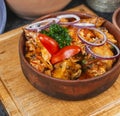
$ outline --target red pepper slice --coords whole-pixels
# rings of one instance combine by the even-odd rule
[[[49,52],[52,56],[54,54],[59,50],[59,46],[57,42],[52,38],[44,34],[39,33],[41,34],[38,35],[38,39],[39,38],[41,42],[44,46]]]
[[[52,56],[51,61],[52,64],[59,63],[57,62],[63,61],[63,60],[75,55],[76,53],[77,55],[80,51],[81,50],[79,46],[73,45],[69,45],[71,46],[66,46],[59,50],[56,54]]]

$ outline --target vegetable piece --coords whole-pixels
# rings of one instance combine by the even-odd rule
[[[49,27],[50,24],[54,23],[58,23],[59,21],[59,19],[57,18],[47,18],[49,19],[42,20],[38,22],[33,23],[27,26],[26,29],[36,31],[38,32],[41,31],[41,30],[46,28]]]
[[[59,45],[58,44],[55,40],[48,36],[44,34],[39,33],[41,34],[38,35],[38,39],[39,38],[41,42],[44,46],[49,52],[51,55],[55,54],[59,49]]]
[[[95,27],[95,24],[91,23],[76,23],[72,25],[79,28],[83,28],[88,27],[86,28],[90,27],[88,28]]]
[[[80,28],[77,33],[79,38],[80,38],[80,40],[89,45],[94,46],[99,46],[103,45],[106,41],[107,39],[105,34],[100,30],[96,28],[89,28],[85,27],[87,28]]]
[[[51,61],[52,64],[54,64],[58,62],[63,61],[63,60],[71,57],[71,56],[75,56],[74,55],[79,53],[81,49],[80,48],[79,46],[73,45],[69,45],[71,46],[66,46],[59,50],[56,54],[52,56]]]
[[[67,19],[69,21],[65,22],[60,22],[60,24],[66,25],[70,25],[76,23],[80,21],[80,17],[74,14],[66,14],[62,15],[58,15],[57,18],[61,20],[62,19]],[[74,19],[73,22],[71,19]],[[70,22],[69,20],[70,19]]]
[[[57,24],[53,24],[49,27],[49,31],[43,30],[40,32],[43,33],[55,39],[58,43],[60,48],[63,48],[65,46],[71,45],[70,44],[72,40],[72,39],[68,33],[68,30],[65,28]]]

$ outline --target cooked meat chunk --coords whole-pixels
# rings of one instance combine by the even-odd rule
[[[46,74],[51,75],[51,70],[53,70],[53,67],[51,63],[50,62],[51,55],[50,54],[42,44],[38,38],[33,34],[33,36],[30,35],[30,39],[29,37],[28,41],[26,41],[26,54],[25,56],[32,66],[34,67],[41,72],[46,73]],[[28,31],[26,34],[29,35]],[[30,33],[31,35],[31,32]]]
[[[81,68],[80,64],[78,64],[74,62],[70,59],[67,59],[63,61],[54,65],[54,71],[52,72],[52,76],[56,78],[64,79],[67,80],[71,80],[79,78],[81,74]]]

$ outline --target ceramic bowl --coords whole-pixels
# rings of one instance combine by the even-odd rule
[[[24,2],[20,0],[6,0],[6,3],[11,10],[20,17],[25,19],[32,20],[37,18],[43,15],[57,11],[61,10],[62,9],[68,4],[72,1],[70,0],[58,0],[60,1],[52,0],[53,1],[45,0],[28,0],[30,1],[25,0]]]
[[[112,17],[112,21],[116,28],[120,31],[120,6],[119,8],[115,10]]]
[[[55,96],[53,97],[69,100],[81,100],[93,97],[101,93],[111,87],[118,77],[118,76],[120,72],[120,58],[118,58],[116,63],[115,64],[112,68],[112,69],[101,75],[94,78],[81,80],[64,80],[51,77],[42,73],[38,71],[29,64],[25,57],[25,41],[26,41],[23,35],[22,34],[19,43],[19,51],[20,59],[22,70],[25,76],[32,85],[37,89],[51,96]],[[106,20],[103,26],[105,26],[115,37],[120,44],[120,34],[113,24]],[[51,17],[54,17],[61,14],[65,14],[69,12],[60,12],[58,13],[54,13],[40,18],[36,21]],[[70,12],[77,15],[81,17],[82,18],[87,18],[92,16],[90,15],[78,12]],[[119,43],[119,47],[120,49],[120,45]]]

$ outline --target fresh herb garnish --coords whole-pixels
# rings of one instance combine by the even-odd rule
[[[70,44],[72,40],[69,34],[68,35],[68,31],[67,28],[61,26],[57,24],[52,24],[49,28],[49,30],[42,30],[41,33],[43,33],[51,37],[57,41],[59,45],[60,48],[63,48],[65,46],[71,45]]]

